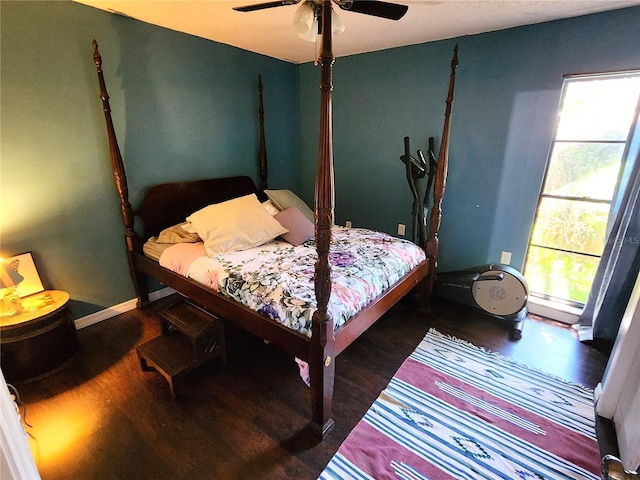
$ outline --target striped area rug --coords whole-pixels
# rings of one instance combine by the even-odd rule
[[[593,395],[591,390],[522,366],[505,357],[485,351],[475,346],[443,335],[432,329],[396,373],[388,385],[347,438],[321,474],[320,479],[399,479],[406,480],[467,479],[471,480],[486,479],[599,479],[600,461],[594,423]]]

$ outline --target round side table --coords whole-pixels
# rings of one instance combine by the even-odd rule
[[[68,292],[54,290],[47,290],[22,299],[22,312],[16,315],[0,318],[0,363],[7,383],[24,383],[37,380],[58,370],[74,357],[79,348],[78,335],[71,314]]]

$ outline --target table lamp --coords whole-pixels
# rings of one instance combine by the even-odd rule
[[[22,306],[16,286],[24,279],[13,266],[12,264],[8,264],[0,257],[0,292],[2,307],[0,310],[0,317],[6,317],[19,314],[22,310]]]

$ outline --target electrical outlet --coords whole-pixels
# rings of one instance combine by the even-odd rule
[[[405,235],[405,228],[406,228],[404,224],[398,224],[398,235],[403,236]]]
[[[348,228],[352,228],[352,222],[347,220],[345,223],[345,227]]]
[[[502,251],[501,256],[501,261],[500,259],[501,264],[510,264],[511,260],[512,253],[507,251]]]

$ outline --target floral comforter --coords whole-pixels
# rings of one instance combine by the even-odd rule
[[[191,261],[186,271],[187,276],[307,336],[311,336],[312,316],[317,307],[313,280],[317,256],[313,239],[295,247],[285,241],[276,241],[248,250],[209,257],[205,255]],[[328,309],[334,320],[334,329],[340,326],[384,291],[425,259],[424,251],[412,242],[371,230],[333,226],[330,254],[332,289]]]

